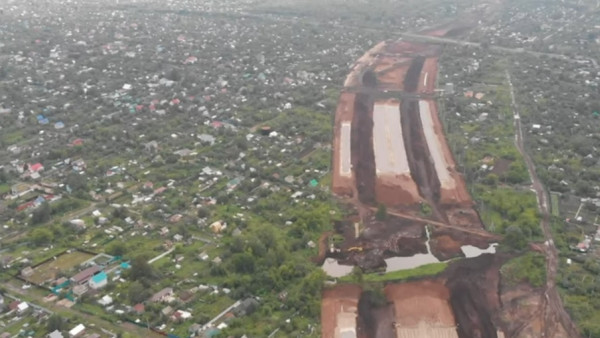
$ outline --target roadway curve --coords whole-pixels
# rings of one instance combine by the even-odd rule
[[[532,188],[536,194],[538,204],[538,208],[541,215],[541,227],[545,238],[546,272],[547,270],[546,283],[545,298],[543,306],[544,320],[544,337],[555,337],[560,332],[556,330],[556,325],[560,323],[568,337],[579,337],[581,336],[577,328],[566,311],[556,287],[556,278],[559,259],[557,250],[554,244],[550,227],[550,215],[548,199],[545,188],[538,178],[533,161],[525,149],[523,139],[523,135],[520,117],[515,99],[513,86],[510,75],[506,70],[506,77],[509,84],[513,111],[514,115],[515,133],[515,144],[526,163],[532,183]]]

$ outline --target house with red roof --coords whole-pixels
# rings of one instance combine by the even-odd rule
[[[79,138],[78,138],[74,140],[69,144],[72,146],[81,146],[83,143],[84,142],[83,139]]]
[[[44,170],[44,166],[40,163],[36,163],[29,166],[29,170],[32,172],[39,172]]]

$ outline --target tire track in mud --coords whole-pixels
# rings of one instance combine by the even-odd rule
[[[405,146],[411,174],[419,189],[421,196],[429,203],[433,210],[436,217],[441,220],[448,222],[445,214],[440,211],[438,206],[441,185],[435,169],[429,148],[426,141],[422,123],[417,99],[404,99],[401,104],[400,111],[402,128]],[[404,81],[404,87],[409,92],[414,92],[418,87],[421,72],[426,59],[423,57],[416,57],[410,67]]]
[[[376,173],[374,152],[373,145],[373,120],[372,116],[374,107],[374,101],[371,95],[363,93],[356,94],[354,106],[354,115],[352,123],[351,138],[351,156],[352,166],[355,171],[358,198],[361,203],[372,205],[376,203],[375,185],[376,183]]]

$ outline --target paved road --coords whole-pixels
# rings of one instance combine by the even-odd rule
[[[546,272],[547,270],[545,297],[544,312],[544,337],[554,337],[557,332],[556,325],[560,323],[569,337],[580,337],[580,333],[568,314],[565,310],[556,286],[556,278],[559,260],[557,250],[554,244],[550,227],[550,213],[548,199],[545,188],[538,178],[533,161],[526,151],[524,146],[520,115],[519,115],[514,94],[514,90],[510,75],[506,70],[506,77],[510,87],[510,92],[514,116],[515,130],[515,144],[525,161],[527,166],[532,183],[532,188],[536,194],[539,212],[542,216],[541,225],[546,242],[545,252],[546,256]]]

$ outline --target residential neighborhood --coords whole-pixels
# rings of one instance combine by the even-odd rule
[[[541,294],[547,278],[553,278],[565,312],[584,336],[599,336],[600,305],[593,301],[600,264],[600,187],[599,148],[600,85],[600,8],[595,0],[535,1],[340,1],[232,0],[6,1],[0,4],[0,337],[323,337],[324,290],[337,285],[359,284],[373,294],[373,309],[387,284],[431,277],[420,273],[423,265],[394,271],[369,269],[336,259],[349,252],[386,260],[405,257],[412,244],[405,242],[385,251],[374,245],[349,245],[377,237],[366,226],[370,221],[386,231],[405,228],[395,217],[428,222],[418,234],[420,254],[429,254],[430,228],[461,225],[460,218],[470,211],[499,246],[497,270],[505,289]],[[434,132],[445,141],[472,202],[447,218],[424,199],[402,211],[371,199],[363,209],[351,205],[367,184],[359,181],[349,197],[333,193],[336,113],[345,93],[374,95],[372,91],[344,85],[348,75],[370,56],[378,62],[395,53],[392,61],[376,74],[382,77],[423,58],[435,59],[435,84],[427,84],[428,75],[419,70],[431,92],[419,93],[385,87],[374,100],[427,99],[437,103],[441,129]],[[394,42],[427,46],[399,52],[367,53],[381,42]],[[438,276],[455,272],[454,265],[472,259],[461,253],[439,264]],[[550,215],[544,215],[531,172],[539,176]],[[552,250],[556,251],[557,266],[552,275],[545,270]],[[364,165],[356,156],[347,160],[351,171]],[[327,262],[344,273],[335,276],[323,268]],[[342,320],[354,323],[356,317],[350,309]],[[444,233],[449,244],[461,241]],[[365,139],[348,146],[358,150]],[[365,332],[355,324],[349,332]],[[539,225],[547,218],[549,231]],[[358,100],[347,107],[361,107]]]

